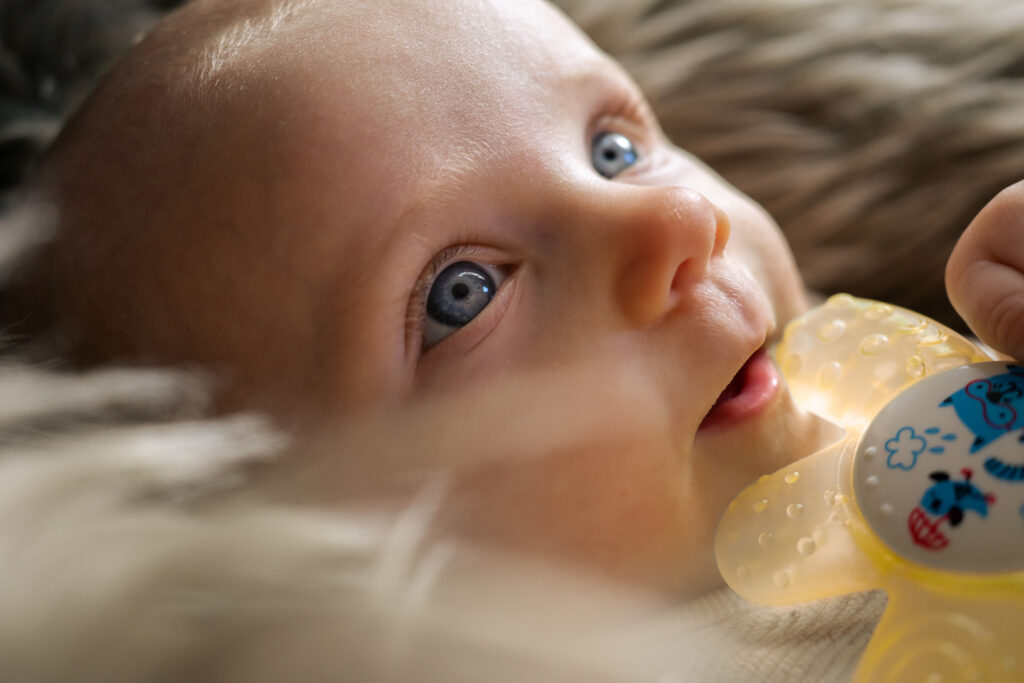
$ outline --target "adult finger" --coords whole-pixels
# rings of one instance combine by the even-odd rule
[[[1008,188],[995,197],[968,226],[950,257],[946,271],[946,285],[951,302],[977,336],[995,349],[1019,359],[1024,359],[1024,181]]]

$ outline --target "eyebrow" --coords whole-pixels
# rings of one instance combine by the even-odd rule
[[[403,224],[413,216],[421,213],[426,205],[445,205],[457,199],[465,190],[467,181],[478,174],[485,159],[498,153],[488,141],[475,141],[465,149],[454,150],[452,156],[444,159],[436,166],[432,167],[433,173],[416,184],[404,200],[405,206],[398,215],[395,223]]]
[[[574,92],[584,92],[591,89],[607,91],[613,89],[635,93],[640,91],[635,82],[622,66],[603,53],[595,52],[592,57],[575,68],[560,70],[549,74],[548,82],[560,91],[570,89]]]
[[[643,122],[656,120],[639,87],[622,67],[602,53],[595,52],[592,58],[571,69],[560,70],[546,74],[544,82],[555,91],[565,92],[568,96],[589,91],[595,92],[594,101],[607,102],[611,100],[617,104],[607,113],[627,117],[633,114]],[[396,217],[395,225],[424,223],[414,218],[418,215],[426,215],[431,212],[423,209],[428,205],[444,205],[459,198],[466,185],[466,181],[479,172],[484,159],[500,154],[486,139],[476,139],[465,149],[453,150],[454,154],[434,168],[434,173],[415,185],[414,189],[401,200],[405,205]]]

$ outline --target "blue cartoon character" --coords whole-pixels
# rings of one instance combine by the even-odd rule
[[[983,518],[987,517],[989,505],[995,503],[995,497],[992,493],[986,494],[971,483],[972,470],[965,468],[960,471],[964,479],[960,481],[952,480],[946,471],[934,471],[928,476],[934,483],[925,492],[919,505],[912,510],[908,519],[908,529],[915,544],[930,550],[940,550],[949,545],[949,539],[939,528],[942,523],[946,521],[954,528],[960,525],[967,511],[973,511]]]
[[[1024,368],[1014,365],[1006,365],[1008,372],[985,379],[976,379],[942,401],[939,406],[952,405],[960,419],[976,436],[969,452],[974,453],[983,448],[1001,436],[1017,429],[1024,428]],[[1024,431],[1020,438],[1024,442]]]

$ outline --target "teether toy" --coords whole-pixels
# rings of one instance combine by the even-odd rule
[[[721,574],[736,592],[754,602],[771,605],[792,604],[860,590],[884,589],[889,603],[854,676],[856,681],[1024,681],[1024,367],[992,359],[962,336],[905,309],[840,294],[789,325],[774,354],[795,401],[846,430],[840,440],[751,485],[731,503],[717,530],[716,553]]]

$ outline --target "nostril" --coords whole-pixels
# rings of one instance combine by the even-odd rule
[[[710,266],[711,259],[722,254],[729,239],[731,228],[728,216],[720,207],[700,195],[698,205],[703,205],[698,216],[683,216],[677,207],[677,224],[671,227],[673,232],[680,230],[680,225],[685,225],[687,221],[697,229],[693,231],[680,233],[682,238],[675,242],[677,247],[676,256],[684,256],[676,265],[669,284],[670,306],[678,305],[680,296],[696,282],[705,277]]]
[[[677,266],[677,267],[670,285],[670,289],[674,292],[680,291],[685,285],[685,272],[689,259],[686,259]]]
[[[613,225],[624,229],[615,233],[620,239],[609,242],[620,255],[614,259],[620,269],[617,294],[629,318],[642,325],[653,323],[669,312],[686,307],[696,286],[709,275],[714,257],[722,255],[730,234],[730,222],[725,212],[703,195],[691,188],[674,187],[630,188],[623,204],[625,208]]]
[[[687,258],[678,263],[669,285],[669,307],[673,307],[679,303],[687,291],[706,277],[709,269],[709,261],[705,258]]]
[[[687,287],[695,278],[699,278],[704,269],[697,266],[693,259],[688,258],[679,263],[677,266],[670,284],[670,291],[674,296],[684,291]],[[695,269],[700,272],[693,272]]]
[[[727,213],[716,204],[712,203],[716,223],[714,238],[712,248],[712,256],[721,255],[725,248],[731,234],[731,224]]]

